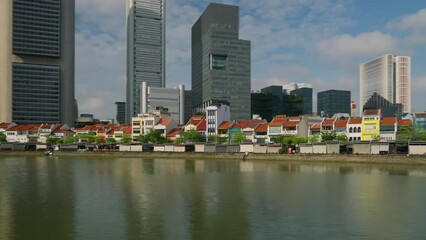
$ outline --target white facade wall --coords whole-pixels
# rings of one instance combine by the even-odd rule
[[[360,65],[360,104],[359,108],[362,109],[364,105],[375,92],[392,103],[402,103],[403,107],[403,112],[408,113],[411,111],[411,58],[407,56],[395,56],[388,54]]]
[[[411,58],[406,56],[397,56],[394,58],[395,66],[395,99],[396,103],[401,103],[403,107],[403,113],[411,113]]]
[[[214,106],[208,106],[206,109],[206,127],[207,135],[217,135],[218,133],[218,129],[219,125],[223,123],[225,121],[230,121],[230,108],[228,105],[220,104],[222,105]]]
[[[362,139],[362,124],[349,124],[348,122],[347,127],[347,132],[348,140],[351,141],[357,141]],[[359,130],[361,131],[358,131]]]

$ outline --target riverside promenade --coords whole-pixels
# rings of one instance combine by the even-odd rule
[[[181,159],[194,160],[219,160],[242,161],[272,161],[295,162],[337,163],[350,163],[373,164],[387,164],[410,165],[426,165],[426,156],[422,155],[382,155],[360,154],[272,154],[264,153],[260,154],[256,153],[250,153],[244,158],[245,153],[202,153],[186,152],[182,153],[176,152],[124,152],[112,151],[106,152],[102,151],[68,152],[55,151],[52,156],[44,156],[47,158],[52,158],[64,156],[98,157],[111,158],[123,157],[124,158],[139,158],[143,159],[150,158]],[[42,152],[1,151],[0,154],[3,156],[43,156]]]

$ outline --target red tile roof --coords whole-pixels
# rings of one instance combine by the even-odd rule
[[[284,123],[284,127],[296,127],[299,123],[301,121],[286,121],[288,122]]]
[[[256,127],[255,132],[267,132],[268,127],[268,123],[263,123],[259,124],[257,128]]]
[[[58,129],[53,132],[56,133],[73,133],[73,132],[69,130],[61,129],[58,128]]]
[[[173,118],[161,118],[159,122],[158,121],[157,125],[162,125],[166,126],[172,122]]]
[[[401,126],[409,126],[413,124],[411,120],[409,119],[401,119],[400,121],[399,119],[398,125]]]
[[[426,112],[422,112],[424,113],[414,113],[415,117],[426,117]]]
[[[300,121],[301,117],[299,116],[291,116],[287,119],[290,121]]]
[[[313,125],[308,127],[312,130],[320,130],[321,128],[321,126],[319,125]]]
[[[266,120],[258,119],[252,119],[254,120],[250,120],[248,124],[245,126],[243,127],[246,128],[250,128],[254,129],[257,128],[258,125],[262,123],[265,123]]]
[[[206,119],[204,118],[197,126],[197,131],[205,131],[206,129]]]
[[[12,123],[2,122],[4,123],[0,123],[0,128],[6,128]]]
[[[277,115],[271,122],[270,124],[269,122],[269,126],[282,126],[287,120],[286,115]]]
[[[165,136],[168,137],[176,137],[179,133],[180,135],[181,130],[182,129],[176,128],[172,130]]]
[[[333,118],[327,118],[322,122],[322,126],[333,126],[335,121],[337,120]]]
[[[395,125],[397,122],[397,118],[395,117],[384,117],[386,118],[382,118],[380,121],[380,125],[387,126],[391,125]]]
[[[348,122],[348,124],[362,124],[362,118],[350,118]]]
[[[372,109],[370,110],[365,110],[363,114],[364,116],[375,115],[380,115],[380,109]]]
[[[193,115],[186,125],[191,125],[198,126],[198,124],[200,124],[205,117],[201,115],[195,115],[194,117]]]
[[[131,134],[132,132],[132,127],[130,126],[128,127],[127,128],[123,130],[123,134]]]
[[[240,121],[233,126],[233,128],[238,129],[242,129],[246,127],[250,122],[250,120],[242,120],[244,121]]]
[[[18,125],[14,127],[13,127],[7,131],[37,131],[40,127],[42,125],[38,124],[31,124],[27,125]]]
[[[227,130],[227,129],[231,128],[234,123],[233,121],[224,121],[223,123],[219,125],[218,129],[221,130]]]
[[[43,124],[41,127],[41,129],[51,129],[53,125],[54,124]]]
[[[337,120],[335,123],[335,128],[346,128],[348,121],[348,119],[343,119],[341,120]]]

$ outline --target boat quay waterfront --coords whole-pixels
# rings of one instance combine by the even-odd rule
[[[90,151],[76,152],[56,151],[51,155],[46,157],[59,157],[63,156],[98,157],[109,158],[114,159],[118,157],[122,158],[161,159],[176,159],[199,160],[218,160],[241,161],[276,161],[300,163],[348,163],[371,164],[419,165],[423,165],[426,166],[426,156],[422,155],[394,155],[342,154],[287,154],[255,153],[251,153],[247,155],[244,153],[206,153],[184,152],[122,152],[112,151],[108,152],[104,151]],[[0,155],[5,156],[43,156],[43,152],[39,151],[1,151]]]

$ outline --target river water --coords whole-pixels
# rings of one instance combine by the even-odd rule
[[[0,239],[103,239],[245,239],[426,239],[426,167],[416,166],[364,165],[305,163],[298,164],[272,161],[245,162],[226,160],[169,160],[163,159],[71,157],[8,157],[0,157]]]

